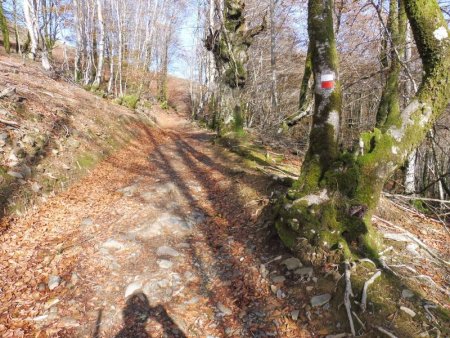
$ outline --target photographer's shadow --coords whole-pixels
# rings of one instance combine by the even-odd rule
[[[127,299],[126,306],[123,311],[124,328],[114,337],[117,338],[152,338],[145,329],[147,321],[150,319],[154,319],[162,325],[164,332],[164,337],[185,338],[187,337],[175,323],[167,313],[163,306],[159,305],[155,307],[150,306],[147,296],[142,291],[134,294]]]

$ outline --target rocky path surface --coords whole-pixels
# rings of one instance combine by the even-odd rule
[[[194,128],[178,117],[159,116],[160,128],[142,128],[141,137],[113,156],[102,162],[83,179],[64,192],[37,206],[15,222],[0,240],[1,291],[0,296],[0,336],[6,337],[310,337],[309,329],[319,332],[326,326],[308,320],[310,296],[321,293],[311,268],[302,269],[299,261],[290,257],[270,235],[264,209],[272,191],[277,189],[276,183],[242,166],[237,158],[211,143],[211,135]],[[298,292],[293,289],[287,292],[284,285],[298,283],[299,279],[307,283],[308,297],[303,285]],[[325,312],[317,316],[320,322],[332,315]]]

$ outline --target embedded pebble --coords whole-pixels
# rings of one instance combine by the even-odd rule
[[[225,316],[228,316],[232,314],[232,313],[231,309],[227,308],[226,306],[219,302],[217,305],[218,310]]]
[[[402,298],[406,298],[406,299],[414,297],[414,293],[411,290],[407,289],[403,289],[402,292]]]
[[[276,276],[272,277],[273,284],[274,283],[282,283],[287,279],[283,276]]]
[[[157,263],[158,264],[160,268],[166,269],[170,269],[173,265],[173,263],[171,261],[162,259],[160,260],[158,260]]]
[[[180,256],[180,253],[174,249],[170,247],[166,246],[162,246],[157,249],[156,254],[159,256],[169,256],[176,257]]]
[[[292,257],[291,258],[285,259],[281,264],[285,265],[288,270],[294,270],[300,267],[302,267],[301,261],[298,258]]]
[[[49,290],[52,290],[59,286],[60,282],[61,282],[61,278],[58,276],[51,276],[49,277],[48,286]]]
[[[108,239],[107,241],[102,244],[102,248],[109,249],[120,250],[124,248],[124,244],[121,243],[116,240],[112,239]]]
[[[407,314],[412,317],[415,317],[416,315],[416,314],[412,309],[402,306],[401,305],[400,309]]]
[[[300,311],[299,310],[295,310],[291,312],[291,314],[292,320],[296,321],[298,319]]]
[[[298,269],[294,271],[294,273],[303,276],[312,277],[313,273],[313,268],[311,267],[304,267],[299,269]]]
[[[128,285],[125,291],[125,298],[126,298],[133,294],[137,291],[141,289],[142,287],[142,281],[136,281]]]
[[[321,306],[329,302],[331,298],[331,295],[327,293],[328,294],[325,294],[314,296],[311,298],[311,306],[314,307]]]

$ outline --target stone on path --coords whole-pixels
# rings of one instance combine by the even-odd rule
[[[292,320],[297,321],[297,320],[299,316],[300,311],[298,310],[293,310],[291,313]]]
[[[142,281],[136,281],[128,285],[125,291],[125,298],[129,297],[137,291],[141,290],[142,286]]]
[[[321,306],[329,302],[331,298],[331,295],[327,293],[328,294],[325,294],[314,296],[311,298],[311,305],[312,307],[316,307]]]
[[[48,286],[49,290],[52,290],[59,286],[60,282],[61,282],[61,278],[58,276],[51,276],[49,277]]]
[[[272,277],[272,279],[273,283],[282,283],[287,279],[283,276],[276,276]]]
[[[308,277],[312,277],[313,275],[313,268],[311,267],[305,267],[298,269],[294,271],[294,273],[299,275],[303,277],[304,276]]]
[[[416,313],[411,309],[407,307],[403,306],[401,306],[400,309],[408,315],[412,317],[415,317],[416,315]]]
[[[302,267],[301,261],[297,258],[293,257],[286,259],[280,263],[286,266],[288,270],[294,270],[300,267]]]
[[[160,268],[165,269],[170,269],[173,265],[173,263],[171,261],[163,259],[159,260],[157,262]]]
[[[167,256],[176,257],[180,256],[180,253],[174,249],[168,246],[162,246],[157,249],[156,254],[159,256]]]
[[[232,314],[232,310],[226,307],[226,306],[219,302],[217,305],[218,310],[225,316],[228,316]]]
[[[102,248],[109,249],[120,250],[124,248],[125,247],[124,244],[121,243],[116,240],[112,239],[108,239],[107,241],[102,244]]]
[[[405,299],[411,298],[415,295],[414,294],[411,290],[407,289],[403,289],[402,292],[402,298],[407,298]]]

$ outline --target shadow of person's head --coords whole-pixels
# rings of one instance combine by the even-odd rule
[[[132,295],[128,298],[126,302],[126,306],[123,311],[123,319],[125,325],[132,324],[134,325],[139,324],[145,324],[150,316],[150,312],[151,308],[147,297],[144,293],[140,292]]]
[[[115,338],[145,338],[149,337],[145,329],[146,323],[149,318],[151,314],[151,308],[147,297],[143,292],[139,292],[132,295],[127,299],[125,308],[123,310],[123,314],[124,328],[117,334]]]

